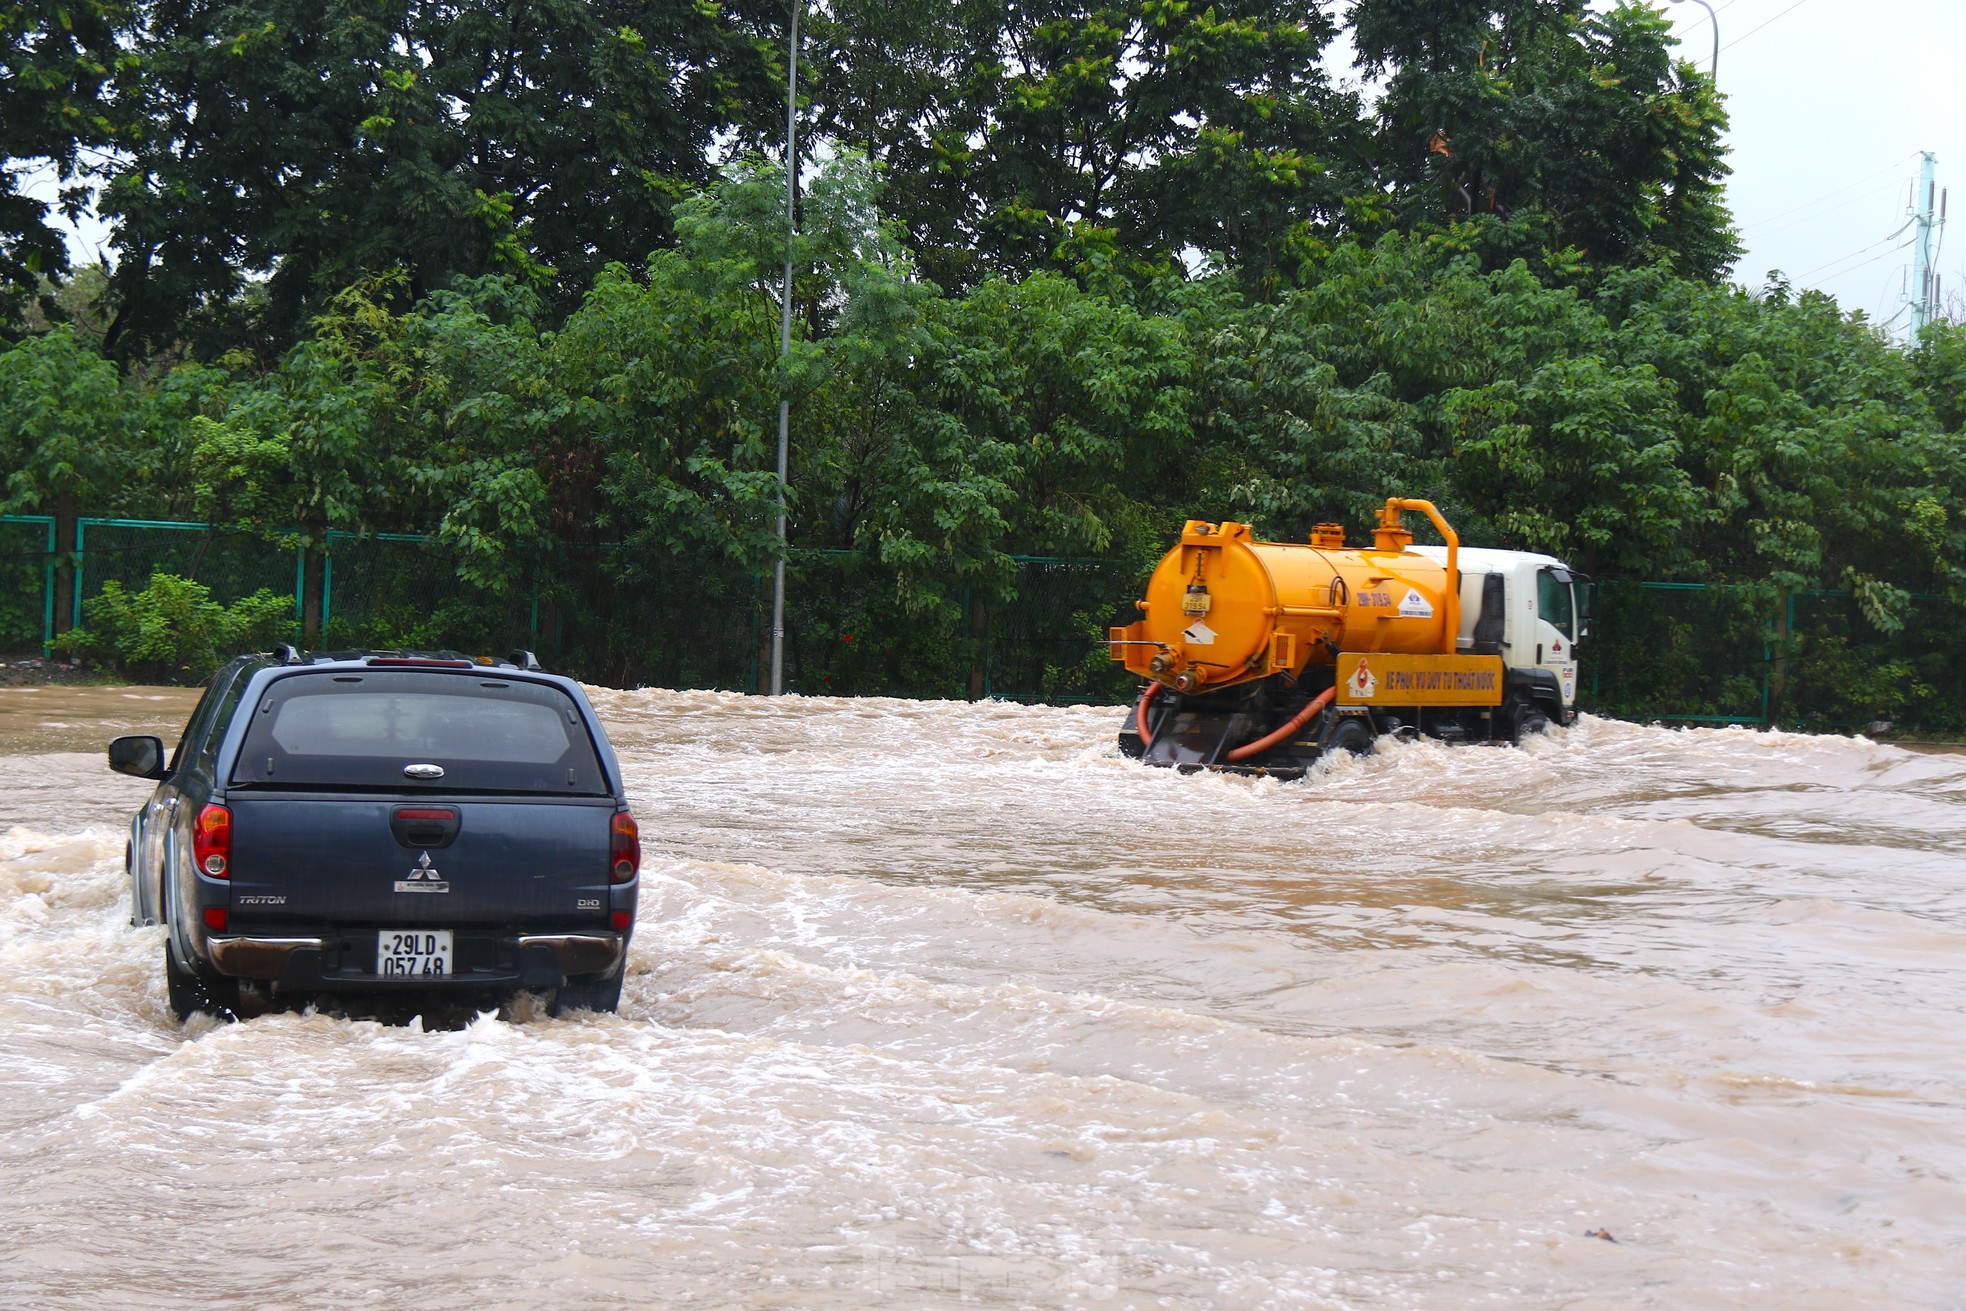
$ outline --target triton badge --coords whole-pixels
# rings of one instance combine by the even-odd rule
[[[394,890],[399,893],[448,893],[450,889],[448,882],[443,880],[441,874],[433,865],[428,850],[421,852],[417,865],[410,870],[406,879],[395,881]]]

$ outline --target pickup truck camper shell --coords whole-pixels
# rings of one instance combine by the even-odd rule
[[[528,652],[500,660],[442,652],[368,651],[304,653],[285,647],[239,658],[215,673],[168,762],[158,738],[121,737],[109,745],[110,768],[159,783],[132,822],[127,856],[134,923],[164,926],[166,980],[173,1011],[242,1015],[297,995],[550,992],[554,1009],[615,1009],[638,900],[640,846],[617,761],[594,711],[575,681],[542,671]]]

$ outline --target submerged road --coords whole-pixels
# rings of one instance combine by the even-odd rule
[[[178,731],[191,694],[147,689],[0,689],[0,1182],[12,1204],[0,1245],[0,1300],[26,1308],[508,1307],[1773,1308],[1966,1308],[1966,760],[1847,739],[1649,728],[1592,719],[1521,749],[1395,744],[1292,783],[1147,771],[1113,749],[1120,710],[596,691],[625,765],[646,849],[641,920],[620,1015],[552,1020],[529,1001],[439,1030],[301,1013],[179,1028],[165,1009],[157,932],[127,927],[123,827],[149,785],[107,774],[99,751],[112,732]]]

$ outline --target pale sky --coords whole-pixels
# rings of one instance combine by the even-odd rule
[[[1903,335],[1908,321],[1902,297],[1911,260],[1910,231],[1888,240],[1907,220],[1908,184],[1918,175],[1920,150],[1936,153],[1938,186],[1966,191],[1966,0],[1710,0],[1720,29],[1717,80],[1731,118],[1728,199],[1747,252],[1734,271],[1737,282],[1758,288],[1770,269],[1780,269],[1796,285],[1830,292],[1846,310],[1860,310]],[[1671,17],[1687,55],[1706,67],[1714,37],[1707,12],[1692,0],[1653,0]],[[1966,300],[1966,238],[1944,241],[1936,265],[1944,278],[1943,297],[1958,307]]]
[[[1966,193],[1966,10],[1966,0],[1710,0],[1719,32],[1718,83],[1731,117],[1728,200],[1747,251],[1735,270],[1735,281],[1759,289],[1770,270],[1780,269],[1797,288],[1817,288],[1904,336],[1911,233],[1905,230],[1910,185],[1919,172],[1919,151],[1935,152],[1937,184]],[[1686,54],[1704,67],[1712,58],[1714,27],[1698,0],[1649,0],[1672,19]],[[1957,241],[1943,241],[1936,263],[1955,317],[1966,316],[1966,232]],[[102,224],[87,221],[70,242],[76,262],[95,259],[107,240]],[[1332,56],[1349,57],[1342,38]],[[34,190],[53,195],[50,178]]]

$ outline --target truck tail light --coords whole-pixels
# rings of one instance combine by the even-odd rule
[[[641,854],[638,825],[632,815],[624,809],[613,816],[611,850],[613,882],[621,883],[634,879],[638,873]]]
[[[193,842],[194,862],[201,872],[213,878],[229,878],[229,862],[232,834],[232,818],[228,807],[216,804],[205,804],[199,812],[193,827]]]

